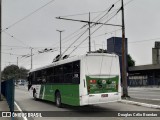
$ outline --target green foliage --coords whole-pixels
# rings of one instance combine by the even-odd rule
[[[14,65],[10,65],[10,66],[5,67],[3,71],[2,72],[2,79],[5,80],[14,79],[15,80],[22,79],[26,79],[28,71],[28,70],[22,67],[20,69],[18,66]]]
[[[130,54],[127,55],[128,67],[130,67],[135,66],[135,62],[130,55]]]
[[[28,78],[27,77],[27,73],[28,75],[29,70],[25,69],[24,67],[20,67],[19,70],[19,78],[24,79]]]

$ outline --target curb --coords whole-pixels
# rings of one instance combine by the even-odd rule
[[[140,99],[147,100],[160,101],[160,99],[155,99],[145,98],[141,98],[135,97],[133,98]]]
[[[149,104],[145,103],[138,102],[126,100],[122,100],[119,102],[125,103],[129,103],[130,104],[142,106],[156,109],[160,109],[160,106],[158,105]]]

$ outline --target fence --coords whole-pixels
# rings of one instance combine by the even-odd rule
[[[6,99],[10,109],[10,112],[14,112],[14,80],[5,80],[7,81],[3,81],[1,85],[2,86],[1,89],[2,94],[4,95]]]

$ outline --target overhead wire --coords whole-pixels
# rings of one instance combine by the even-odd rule
[[[22,41],[18,39],[9,33],[5,31],[12,27],[24,20],[28,18],[29,17],[43,8],[55,1],[56,0],[52,0],[50,1],[44,5],[35,10],[24,17],[15,22],[4,29],[0,31],[3,32],[14,39],[18,41],[24,45],[28,47],[16,46],[3,45],[1,46],[12,47],[19,47],[19,49],[26,48],[24,49],[29,49],[33,48],[31,47]],[[21,55],[9,53],[2,53],[5,54],[14,55],[19,56],[23,56]]]
[[[67,38],[68,38],[72,35],[73,35],[78,32],[83,28],[87,26],[89,24],[85,24],[87,25],[84,25],[77,30],[66,37],[62,39],[62,41]],[[81,14],[76,14],[72,15],[60,16],[63,17],[74,16],[78,15],[87,14],[89,13],[83,13]],[[75,37],[80,34],[84,34],[83,33],[82,31],[81,33],[79,33],[70,39],[69,40],[73,39]],[[103,14],[104,13],[100,14],[94,18],[93,17],[92,21],[99,17],[99,16]],[[109,7],[105,10],[100,12],[105,12],[105,11],[109,10],[110,7]],[[120,0],[119,0],[115,2],[114,5],[118,3]],[[59,43],[58,41],[56,44],[53,45],[55,45]],[[96,12],[90,12],[92,13],[96,13]],[[97,14],[99,12],[101,11],[98,11]],[[68,42],[67,39],[66,42]],[[97,22],[99,22],[98,20]]]
[[[62,16],[59,17],[69,17],[74,16],[85,15],[89,14],[86,12],[85,13],[73,14]],[[90,12],[90,14],[99,13],[105,12],[107,10],[102,10],[104,11],[96,11]],[[118,0],[114,3],[112,4],[116,5],[120,0]]]
[[[9,36],[15,40],[16,40],[22,44],[28,47],[29,48],[31,47],[23,41],[16,38],[16,37],[5,31],[2,32],[6,34]]]
[[[124,3],[124,7],[125,6],[131,3],[132,2],[134,1],[132,0],[127,1],[129,2]]]
[[[92,21],[99,17],[100,16],[106,11],[108,11],[110,7],[107,8],[107,9],[103,11],[104,12],[95,17]],[[111,5],[115,5],[121,0],[119,0],[117,1]]]
[[[117,0],[119,1],[121,0]],[[132,1],[134,0],[130,0]],[[55,0],[53,0],[53,1],[54,1]],[[78,33],[78,35],[79,35],[79,34]]]
[[[18,56],[22,56],[23,55],[17,54],[10,53],[2,52],[0,53],[5,54],[6,54]]]
[[[18,46],[6,45],[3,44],[2,46],[7,47],[12,47],[17,48],[28,49],[28,47],[20,46]]]
[[[107,9],[107,12],[100,18],[95,22],[98,22],[107,15],[114,6],[114,5],[113,3],[111,7]],[[85,29],[85,32],[79,37],[78,38],[78,39],[77,39],[65,50],[62,54],[63,56],[65,52],[76,42],[83,34],[89,30],[89,27],[86,31]],[[96,24],[92,24],[92,26],[90,28],[91,28]],[[106,23],[103,24],[99,26],[102,26]],[[92,35],[95,31],[91,34]],[[85,39],[86,40],[88,37]]]
[[[59,17],[69,17],[82,15],[88,15],[88,13],[80,13],[78,14],[74,14],[62,16]],[[98,11],[96,12],[90,12],[91,14],[105,12],[103,11]]]
[[[65,42],[67,41],[68,42],[67,40],[69,39],[70,41],[72,39],[75,37],[80,34],[84,32],[78,33],[79,31],[84,28],[86,25],[83,25],[82,27],[79,28],[75,31],[74,32],[66,36],[66,37],[63,38],[62,41],[66,40]],[[50,47],[57,45],[60,42],[58,42],[52,45]],[[78,34],[76,34],[77,32]],[[75,33],[76,35],[74,35]],[[73,35],[74,35],[74,36]],[[73,36],[73,37],[72,36]],[[70,37],[71,37],[71,38]],[[70,38],[70,39],[69,38]],[[67,40],[66,39],[67,39]]]
[[[67,17],[71,16],[84,15],[89,13],[82,13],[80,14],[75,14],[63,16],[60,17]],[[67,38],[71,35],[75,33],[81,29],[87,25],[84,25],[84,26],[76,31],[76,32],[72,33],[65,38],[64,37],[62,41]],[[97,13],[104,12],[110,8],[107,8],[106,10],[95,12],[89,12],[92,14],[93,13]],[[100,14],[91,20],[93,21],[94,20],[103,14],[104,13]],[[131,0],[124,5],[126,5],[133,1],[134,0]],[[115,5],[121,0],[119,0],[115,2],[114,5]],[[71,39],[77,36],[75,34],[75,36],[71,38]],[[58,44],[60,42],[55,43]],[[78,36],[80,34],[79,32]],[[111,14],[112,14],[112,13],[111,12]],[[98,22],[98,21],[97,20],[97,22]],[[116,31],[115,30],[115,32],[116,32]]]
[[[149,39],[136,41],[128,42],[131,43],[137,43],[150,41],[156,40],[160,40],[160,38],[152,38],[154,39]]]
[[[107,34],[116,32],[122,30],[121,28],[119,29],[117,29],[113,31],[106,32],[106,33],[95,36],[91,37],[94,38],[106,35]]]
[[[12,27],[24,20],[31,16],[43,8],[55,1],[56,0],[52,0],[48,2],[42,6],[30,13],[24,17],[15,22],[4,29],[0,31],[3,32],[6,30],[7,30]]]
[[[91,33],[91,35],[97,31],[99,29],[105,24],[108,22],[114,17],[118,14],[118,12],[110,18],[103,24],[99,26],[96,30]],[[88,37],[86,37],[81,43],[77,45],[78,46],[74,48],[76,49],[73,49],[69,55],[73,53],[83,42],[87,40]]]

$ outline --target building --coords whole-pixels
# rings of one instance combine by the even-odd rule
[[[108,39],[107,40],[107,52],[110,53],[115,53],[119,56],[120,66],[120,70],[122,74],[122,38],[120,37],[112,37]],[[127,58],[128,51],[128,41],[126,37],[125,42],[125,52],[126,50],[125,57]],[[128,68],[127,65],[126,67]],[[127,60],[126,58],[126,62]]]
[[[129,79],[128,85],[131,86],[151,86],[149,85],[155,86],[159,86],[160,84],[160,42],[155,42],[155,46],[156,47],[152,48],[152,64],[144,65],[137,66],[131,67],[129,67],[129,75],[128,79]]]
[[[160,64],[160,42],[155,42],[155,46],[156,47],[152,48],[152,64]]]

